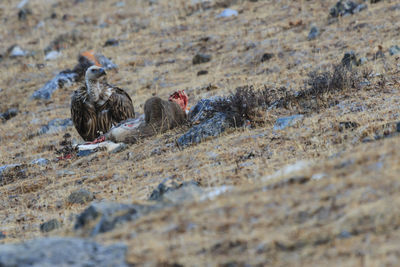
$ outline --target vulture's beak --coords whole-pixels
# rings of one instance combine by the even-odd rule
[[[106,74],[106,73],[104,69],[105,68],[100,68],[98,71],[98,73],[99,77],[107,75]]]

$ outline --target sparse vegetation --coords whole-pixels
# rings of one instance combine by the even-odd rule
[[[87,238],[89,232],[73,230],[76,219],[90,204],[68,203],[70,193],[83,188],[93,193],[95,200],[130,204],[153,205],[149,198],[165,179],[171,178],[200,187],[203,193],[198,199],[182,197],[175,205],[163,206],[151,213],[143,213],[91,238],[105,248],[119,242],[127,246],[125,259],[128,264],[158,266],[179,264],[185,266],[199,265],[222,266],[226,265],[281,266],[396,265],[399,260],[397,249],[399,243],[398,188],[400,131],[399,56],[388,53],[390,48],[400,44],[397,1],[362,2],[369,7],[356,13],[332,18],[330,10],[338,1],[182,1],[97,0],[74,1],[30,1],[25,8],[32,10],[20,21],[18,17],[18,0],[0,1],[0,112],[19,109],[0,121],[0,166],[12,166],[0,170],[0,242],[7,244],[48,236]],[[230,113],[233,125],[241,126],[250,122],[252,127],[225,131],[222,135],[182,149],[175,144],[185,130],[177,129],[144,140],[117,153],[102,151],[80,157],[75,155],[74,145],[83,141],[73,127],[67,124],[60,130],[38,134],[43,126],[56,119],[63,120],[70,118],[70,95],[80,84],[58,89],[48,100],[31,100],[32,93],[61,71],[75,68],[78,53],[92,49],[112,59],[119,67],[117,72],[109,71],[109,82],[125,89],[132,97],[136,111],[142,112],[145,101],[155,95],[165,99],[175,90],[184,90],[189,96],[189,106],[193,107],[199,100],[218,96],[227,97],[215,106],[218,110]],[[296,124],[274,131],[275,120],[302,113]],[[350,50],[356,57],[367,59],[348,68],[342,66],[342,57]],[[51,220],[57,220],[57,229],[43,234],[40,227]],[[209,55],[209,61],[192,65],[196,54]],[[236,16],[216,18],[226,8],[237,10]],[[56,59],[46,60],[47,48],[61,53]],[[307,38],[312,24],[320,30],[316,38]],[[17,44],[19,56],[10,56],[7,51]],[[104,46],[106,40],[119,40],[116,45]],[[64,42],[59,37],[76,36]]]

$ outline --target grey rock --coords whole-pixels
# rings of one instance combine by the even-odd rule
[[[71,119],[69,118],[65,119],[54,119],[50,121],[47,125],[42,126],[40,130],[38,131],[38,135],[47,134],[51,134],[67,130],[68,127],[73,125],[73,123]]]
[[[61,227],[61,223],[56,219],[53,219],[41,224],[40,227],[40,231],[44,233],[47,232],[54,231],[52,230],[59,229]]]
[[[80,189],[71,193],[68,197],[67,202],[71,204],[84,204],[88,202],[93,200],[94,198],[93,194],[89,191],[85,189]]]
[[[28,56],[29,53],[21,48],[20,46],[16,45],[13,46],[8,49],[9,53],[9,56],[13,58],[18,57],[23,57]]]
[[[74,228],[76,230],[81,229],[87,231],[90,236],[92,236],[112,230],[118,224],[129,221],[133,221],[141,216],[159,208],[160,207],[154,206],[150,206],[130,204],[125,204],[109,202],[100,202],[96,203],[93,203],[85,210],[78,216]]]
[[[313,26],[312,26],[309,33],[307,38],[309,41],[312,40],[316,39],[319,36],[320,32],[318,28],[319,27]]]
[[[123,267],[127,266],[125,260],[126,246],[122,244],[116,244],[108,246],[104,246],[89,240],[74,238],[50,237],[52,238],[45,238],[37,239],[18,244],[12,244],[0,245],[0,266],[17,267],[41,267],[62,266],[91,267],[100,266],[98,267],[119,266]]]
[[[389,50],[389,54],[392,56],[395,55],[400,54],[400,47],[397,45],[393,45],[395,46],[391,46]]]
[[[112,46],[117,46],[119,45],[119,41],[117,39],[111,38],[113,39],[109,39],[104,43],[103,47]]]
[[[193,65],[205,63],[211,61],[211,55],[197,54],[193,57],[192,62]]]
[[[41,166],[45,166],[49,164],[51,162],[47,159],[43,158],[39,158],[34,160],[30,163],[32,164]]]
[[[11,108],[6,111],[2,113],[0,113],[0,118],[2,122],[3,120],[3,122],[8,120],[16,116],[18,113],[19,112],[17,108]]]
[[[351,15],[359,12],[367,8],[367,4],[359,4],[352,1],[344,0],[340,0],[330,9],[330,13],[331,17],[335,17]]]
[[[207,99],[202,99],[193,107],[191,109],[189,113],[189,121],[192,123],[198,123],[210,118],[217,112],[214,104],[218,101],[222,100],[224,98],[220,97],[215,97]]]
[[[69,87],[74,84],[77,78],[78,78],[78,74],[71,71],[63,71],[56,75],[53,79],[49,81],[41,88],[35,91],[31,97],[33,99],[42,99],[46,100],[50,99],[54,91],[55,91],[61,88],[68,87]]]
[[[361,57],[357,62],[358,64],[356,65],[360,65],[359,66],[364,64],[369,61],[368,60],[366,57]]]
[[[213,137],[218,136],[227,129],[231,127],[231,123],[228,115],[222,112],[218,112],[212,117],[208,119],[197,125],[191,127],[191,129],[180,137],[179,137],[178,141],[179,146],[183,147],[194,144],[199,143],[208,137]]]
[[[299,115],[294,115],[286,117],[278,118],[273,128],[273,130],[282,130],[290,126],[294,126],[293,125],[304,117],[304,115],[297,114]]]
[[[47,61],[54,60],[60,57],[61,56],[61,52],[57,51],[52,51],[48,52],[45,56],[45,60]]]
[[[166,178],[158,185],[156,189],[154,189],[149,198],[149,200],[157,201],[168,200],[172,200],[172,202],[177,202],[173,200],[175,200],[181,198],[185,198],[185,195],[189,195],[191,190],[192,191],[197,191],[201,190],[197,182],[193,181],[187,182],[183,182],[181,183],[171,178]],[[178,190],[182,192],[178,193],[177,192]]]
[[[274,54],[272,53],[264,53],[262,56],[260,61],[263,62],[264,62],[268,61],[274,57]]]

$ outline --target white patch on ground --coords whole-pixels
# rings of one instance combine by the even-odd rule
[[[287,166],[277,171],[273,174],[262,178],[264,179],[262,180],[268,180],[281,177],[286,176],[292,175],[305,169],[311,166],[311,162],[302,160],[304,161],[299,161],[293,164]]]
[[[200,201],[211,200],[222,194],[223,194],[231,190],[233,188],[230,186],[224,186],[226,185],[212,188],[207,192],[205,192],[205,194],[201,196]]]

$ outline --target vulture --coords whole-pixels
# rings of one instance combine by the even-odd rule
[[[104,137],[107,139],[115,142],[136,143],[139,139],[166,132],[168,130],[184,124],[187,120],[187,115],[186,111],[188,102],[188,97],[184,91],[175,92],[169,97],[168,101],[162,99],[158,97],[152,97],[147,100],[144,105],[144,120],[140,123],[136,120],[129,120],[114,128]]]
[[[125,120],[135,117],[134,109],[132,101],[129,95],[122,89],[111,85],[107,83],[106,73],[104,69],[98,66],[90,66],[85,73],[85,80],[84,85],[74,92],[71,99],[71,114],[72,120],[77,131],[85,141],[92,141],[109,131],[113,126],[118,124]]]

